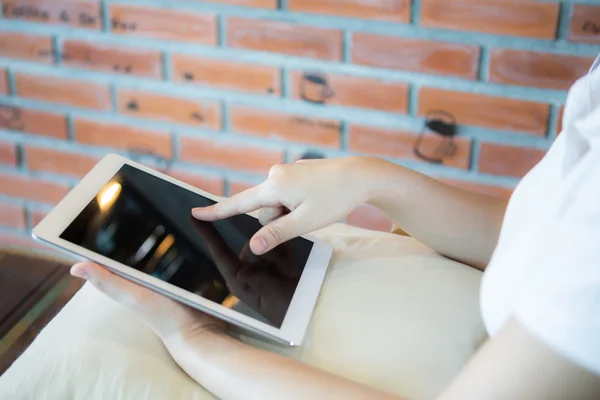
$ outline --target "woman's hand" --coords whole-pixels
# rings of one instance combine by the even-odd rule
[[[215,265],[224,279],[231,294],[263,316],[273,324],[280,325],[283,321],[300,277],[302,270],[294,267],[292,249],[288,242],[261,256],[256,256],[248,249],[248,245],[244,246],[241,253],[237,254],[233,251],[211,223],[196,220],[190,217],[194,227],[207,246]]]
[[[265,226],[255,234],[250,242],[251,251],[258,255],[265,253],[282,243],[293,238],[327,226],[343,219],[358,206],[368,201],[378,176],[377,171],[382,160],[368,157],[350,157],[349,158],[318,160],[301,160],[293,164],[277,165],[272,168],[266,181],[260,185],[240,193],[213,206],[193,209],[193,216],[203,221],[212,221],[254,211],[260,209],[259,220]]]
[[[349,157],[348,158],[317,160],[301,160],[293,164],[277,165],[272,168],[267,180],[262,184],[209,207],[193,209],[192,215],[200,220],[212,221],[259,210],[259,219],[264,227],[255,234],[250,242],[250,250],[259,256],[288,240],[327,226],[341,220],[362,203],[368,203],[380,209],[404,231],[443,255],[481,269],[485,268],[496,245],[507,201],[456,188],[391,162],[373,157]]]
[[[156,332],[177,364],[193,379],[216,396],[223,399],[293,399],[324,398],[386,400],[393,397],[378,391],[313,368],[290,358],[255,348],[232,338],[225,333],[225,324],[222,322],[118,276],[97,264],[87,262],[73,265],[71,275],[86,279],[98,289],[138,315]]]
[[[71,269],[71,275],[87,280],[99,290],[141,317],[146,324],[157,334],[170,350],[169,343],[179,343],[183,341],[193,341],[206,333],[224,334],[226,329],[224,322],[182,304],[151,290],[123,278],[96,264],[89,262],[85,262],[74,265]]]

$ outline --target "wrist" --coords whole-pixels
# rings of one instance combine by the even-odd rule
[[[189,326],[183,326],[168,335],[162,336],[161,339],[166,345],[187,345],[194,342],[200,342],[204,343],[213,341],[220,337],[227,336],[227,331],[226,324],[216,319],[215,322],[206,324]]]
[[[402,199],[410,177],[413,173],[412,171],[403,167],[383,159],[375,157],[363,157],[361,168],[363,174],[364,190],[364,202],[375,206],[386,203],[391,197],[395,204]]]

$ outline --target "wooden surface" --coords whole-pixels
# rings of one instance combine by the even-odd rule
[[[0,375],[4,372],[27,348],[47,323],[53,318],[81,287],[84,282],[69,275],[69,265],[56,260],[21,253],[4,251],[0,250]]]

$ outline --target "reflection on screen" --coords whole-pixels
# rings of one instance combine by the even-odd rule
[[[191,217],[191,208],[210,205],[213,201],[125,164],[62,234],[61,238],[179,287],[278,328],[282,323],[312,247],[312,242],[299,238],[278,247],[262,256],[256,256],[249,250],[248,243],[251,237],[261,226],[257,220],[244,214],[212,223],[197,221]]]

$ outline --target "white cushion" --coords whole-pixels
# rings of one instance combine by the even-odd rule
[[[314,234],[335,246],[335,255],[311,323],[305,344],[299,348],[286,348],[262,342],[254,338],[242,337],[244,341],[288,355],[325,370],[412,399],[434,398],[458,372],[486,337],[478,306],[480,272],[440,256],[413,239],[388,233],[373,232],[342,225],[335,225]],[[178,368],[155,335],[128,312],[89,285],[85,286],[40,334],[29,348],[0,379],[0,397],[9,399],[107,399],[116,400],[173,399],[207,399],[212,397]]]

